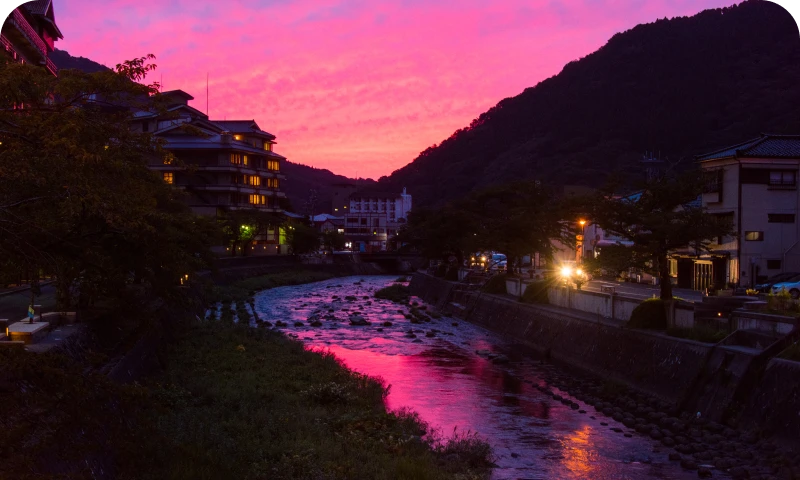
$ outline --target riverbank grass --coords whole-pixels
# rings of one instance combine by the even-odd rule
[[[168,367],[158,380],[154,393],[164,408],[158,419],[159,429],[173,445],[165,451],[180,450],[182,455],[165,460],[161,478],[267,478],[271,479],[310,478],[349,479],[353,478],[418,479],[485,478],[491,458],[491,449],[482,440],[459,437],[442,442],[423,436],[427,428],[416,416],[407,412],[387,413],[383,401],[389,390],[383,382],[345,369],[330,353],[307,351],[302,344],[274,331],[204,322],[194,326],[168,355]]]
[[[290,271],[270,274],[249,278],[235,282],[229,285],[218,285],[213,287],[213,297],[214,301],[225,303],[245,301],[258,291],[284,286],[298,285],[316,282],[335,278],[337,275],[327,272],[322,272],[303,270],[298,271]]]

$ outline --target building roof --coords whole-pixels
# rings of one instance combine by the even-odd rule
[[[254,120],[230,120],[232,121],[223,120],[225,121],[213,120],[214,123],[232,133],[255,133],[268,136],[271,139],[275,139],[275,136],[267,132],[262,130]]]
[[[800,158],[800,135],[777,135],[763,134],[759,137],[736,145],[731,146],[712,152],[698,156],[697,161],[704,161],[726,158]]]
[[[55,22],[54,11],[52,4],[52,0],[36,0],[25,3],[22,5],[29,13],[40,17],[48,23],[52,28],[58,39],[63,39],[63,35]]]
[[[232,141],[229,143],[223,143],[221,134],[216,134],[205,137],[183,135],[179,136],[178,135],[172,136],[161,134],[159,136],[167,141],[165,148],[187,150],[227,149],[255,154],[285,160],[285,157],[270,151],[257,148],[243,142]]]
[[[330,220],[331,222],[344,221],[344,217],[339,217],[329,214],[324,214],[326,213],[318,215],[312,217],[312,221],[315,222],[324,222]]]

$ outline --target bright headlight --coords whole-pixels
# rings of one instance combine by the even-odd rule
[[[571,276],[572,274],[572,269],[569,267],[562,267],[561,271],[561,275],[565,277]]]
[[[583,275],[583,271],[581,269],[577,269],[576,272],[577,275]]]

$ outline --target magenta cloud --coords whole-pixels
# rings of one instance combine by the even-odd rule
[[[347,175],[378,178],[408,163],[427,147],[441,141],[502,99],[514,95],[561,70],[566,63],[591,53],[617,32],[664,17],[692,15],[704,9],[730,5],[730,0],[574,0],[563,1],[405,0],[386,1],[286,0],[191,1],[183,0],[55,0],[57,21],[66,38],[57,47],[111,66],[123,60],[154,53],[159,68],[149,81],[163,80],[165,89],[182,89],[197,97],[191,105],[206,111],[206,73],[210,79],[209,107],[212,118],[252,119],[279,138],[276,150],[291,160]]]

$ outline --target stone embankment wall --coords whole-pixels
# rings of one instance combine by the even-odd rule
[[[738,421],[743,425],[760,428],[779,437],[796,437],[800,427],[800,363],[771,359],[764,371],[750,368],[758,354],[758,350],[709,344],[671,337],[659,333],[628,329],[612,325],[585,313],[560,310],[547,306],[523,304],[510,298],[461,290],[456,284],[417,272],[411,281],[411,293],[447,312],[511,338],[554,360],[621,383],[664,400],[692,413],[697,412],[716,420]],[[745,399],[741,398],[742,390],[747,390]]]

